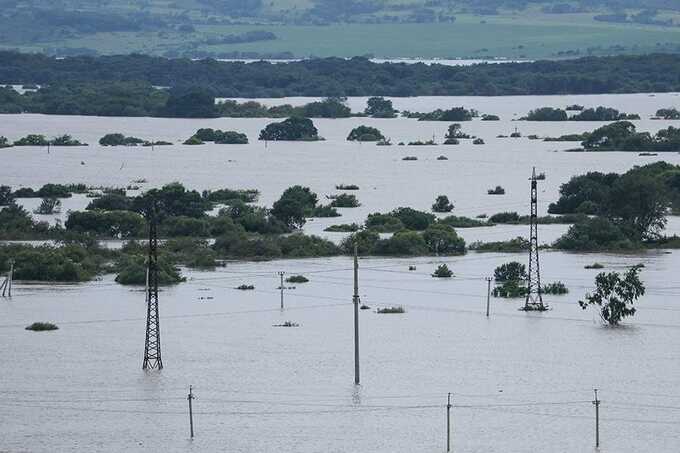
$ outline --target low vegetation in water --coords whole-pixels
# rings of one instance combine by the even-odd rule
[[[52,323],[46,322],[35,322],[25,328],[25,330],[36,331],[48,331],[59,330],[58,326]]]
[[[368,126],[363,125],[355,128],[351,130],[347,138],[348,141],[371,142],[378,142],[385,139],[384,135],[376,128]]]
[[[288,277],[285,281],[289,283],[305,283],[310,282],[308,278],[302,275],[295,275]]]
[[[229,131],[215,130],[211,128],[203,128],[198,130],[195,134],[186,141],[185,144],[195,144],[207,142],[212,142],[216,144],[248,144],[248,138],[246,134],[234,131]]]
[[[360,189],[361,188],[357,185],[353,184],[339,184],[335,186],[336,190],[355,191]]]
[[[353,223],[351,224],[344,224],[332,225],[324,229],[325,232],[356,232],[362,228],[359,224]]]
[[[400,306],[393,306],[395,307],[390,307],[378,308],[375,313],[382,314],[401,314],[405,313],[405,311],[404,307]]]
[[[272,325],[275,327],[298,327],[300,326],[299,323],[298,323],[291,321],[285,321],[284,323]]]
[[[433,272],[432,277],[439,278],[449,278],[453,276],[453,272],[450,270],[446,264],[442,264],[437,267],[437,269]]]
[[[344,193],[334,197],[329,205],[334,208],[355,208],[361,206],[357,198],[354,194],[344,194]]]
[[[562,295],[570,293],[568,289],[564,283],[558,281],[557,282],[550,283],[542,287],[542,291],[544,294],[555,295]]]
[[[487,192],[490,195],[503,195],[506,193],[504,188],[500,186],[496,186],[496,187],[492,189],[488,189]]]
[[[584,269],[603,269],[605,266],[599,263],[595,262],[595,263],[587,265],[584,266]]]
[[[311,119],[302,117],[291,117],[281,122],[271,123],[260,132],[259,139],[267,141],[317,141],[321,139],[318,134],[318,130],[314,125]]]
[[[446,195],[438,195],[435,202],[432,206],[432,211],[439,213],[446,213],[451,212],[454,208],[454,206]]]
[[[256,286],[247,284],[242,284],[235,288],[235,289],[244,291],[249,290],[254,290]]]

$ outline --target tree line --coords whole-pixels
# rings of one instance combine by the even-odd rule
[[[180,87],[198,87],[209,90],[219,97],[349,96],[484,95],[582,94],[680,91],[680,82],[676,75],[680,70],[680,56],[665,54],[579,58],[571,60],[455,66],[396,63],[375,63],[364,57],[314,59],[278,64],[266,62],[244,63],[211,60],[171,59],[133,54],[101,57],[80,56],[57,59],[39,54],[24,54],[4,50],[0,55],[0,80],[4,83],[29,83],[59,85],[67,83],[93,83],[135,81],[159,86]]]

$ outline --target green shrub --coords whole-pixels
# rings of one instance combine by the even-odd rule
[[[47,331],[58,330],[58,326],[52,323],[46,322],[34,322],[34,323],[26,327],[25,330],[36,331]]]
[[[286,278],[286,282],[291,283],[305,283],[309,282],[309,279],[302,275],[296,275]]]
[[[453,276],[453,272],[450,270],[446,264],[441,264],[437,268],[432,275],[432,277],[439,278],[450,278]]]

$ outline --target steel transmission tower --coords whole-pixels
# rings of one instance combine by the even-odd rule
[[[157,230],[156,206],[155,205],[149,215],[149,237],[148,258],[146,295],[147,307],[146,333],[143,366],[142,369],[162,369],[160,330],[158,303],[158,264],[157,247],[158,243]]]
[[[529,259],[527,281],[527,293],[525,302],[524,311],[544,311],[548,308],[543,304],[542,297],[542,291],[540,273],[539,253],[537,233],[537,180],[534,166],[532,173],[531,182],[531,204],[530,227],[530,236]]]

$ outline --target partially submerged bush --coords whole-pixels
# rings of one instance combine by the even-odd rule
[[[454,208],[454,205],[451,203],[446,195],[438,195],[436,199],[434,204],[432,205],[432,209],[434,212],[443,213],[451,212]]]
[[[34,323],[26,327],[25,330],[36,331],[47,331],[58,330],[58,326],[52,323],[46,322],[34,322]]]
[[[389,307],[379,308],[375,311],[379,314],[401,314],[405,313],[405,309],[401,306],[395,306],[393,307]]]
[[[567,287],[563,283],[558,281],[559,282],[554,282],[543,286],[542,291],[544,294],[559,295],[567,294],[569,291]]]
[[[351,131],[347,138],[348,141],[355,141],[366,142],[373,141],[375,142],[386,139],[385,138],[382,133],[376,128],[362,125],[355,128]]]
[[[309,279],[302,275],[295,275],[293,276],[287,277],[285,281],[289,283],[305,283],[309,282]]]
[[[432,275],[432,277],[439,278],[449,278],[453,276],[453,272],[450,270],[446,264],[441,264],[437,268]]]

